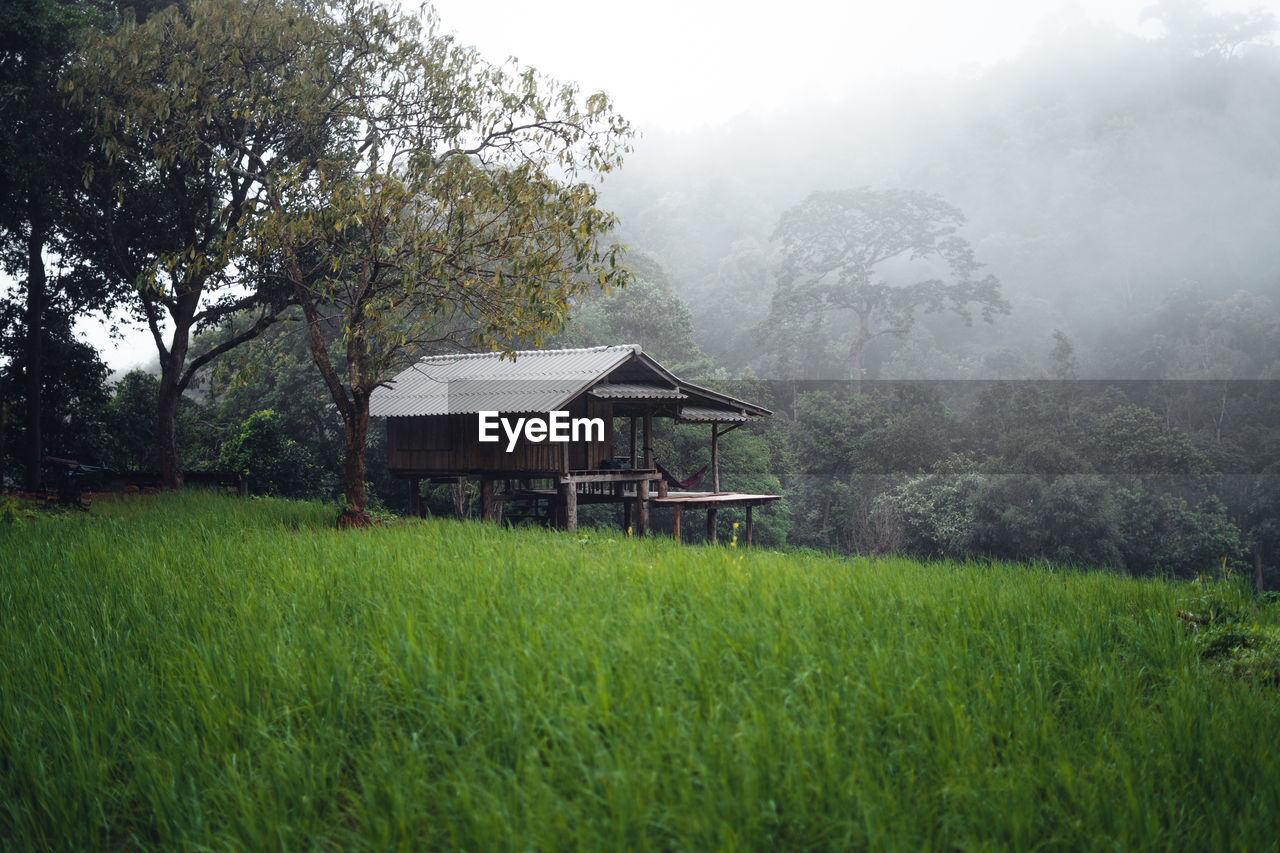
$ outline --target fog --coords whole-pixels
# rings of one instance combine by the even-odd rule
[[[634,151],[604,185],[603,202],[621,216],[620,234],[637,265],[664,279],[692,310],[696,341],[727,375],[779,375],[778,354],[761,345],[779,264],[773,233],[780,215],[815,191],[866,186],[936,194],[965,212],[964,235],[1011,305],[1011,314],[969,329],[947,313],[922,316],[909,335],[878,340],[868,354],[867,379],[1037,378],[1045,375],[1055,329],[1066,334],[1086,376],[1126,378],[1249,378],[1280,375],[1277,214],[1280,70],[1273,13],[1244,2],[1014,2],[991,0],[959,7],[916,0],[887,7],[850,6],[842,11],[808,0],[779,7],[719,2],[600,7],[577,0],[541,4],[436,2],[440,28],[498,61],[510,55],[588,90],[604,88],[640,131]],[[113,368],[152,360],[150,337],[140,330],[112,342],[92,323],[82,323]],[[832,314],[806,376],[841,377],[841,316]]]
[[[493,341],[513,349],[637,343],[677,375],[744,397],[777,414],[729,433],[712,425],[728,488],[788,499],[768,514],[760,542],[846,552],[1049,561],[1186,577],[1251,564],[1259,590],[1276,574],[1280,401],[1280,368],[1280,167],[1280,46],[1273,12],[1184,0],[1063,4],[983,0],[961,6],[915,0],[833,11],[813,0],[770,6],[724,2],[595,6],[580,0],[473,4],[443,0],[437,25],[498,62],[508,54],[589,92],[603,87],[640,133],[620,169],[605,176],[598,201],[615,213],[634,279],[627,288],[574,299],[566,328],[551,336]],[[160,381],[136,372],[109,387],[94,353],[72,346],[46,364],[41,430],[8,430],[0,479],[39,484],[39,451],[139,470],[241,467],[229,449],[270,432],[256,465],[257,491],[329,499],[354,470],[338,462],[365,452],[334,419],[335,389],[314,370],[314,353],[290,317],[222,356],[215,375],[197,375],[194,392],[156,418]],[[673,472],[707,465],[705,423],[656,435],[657,457]],[[371,493],[388,507],[418,511],[384,462],[380,428],[368,447]],[[104,357],[117,368],[157,357],[145,332]],[[19,410],[11,363],[0,365],[10,413]],[[195,343],[215,348],[230,330],[208,328]],[[466,514],[461,483],[444,509]],[[8,352],[22,349],[9,321]]]
[[[607,181],[603,201],[621,216],[623,242],[658,263],[693,312],[697,341],[728,372],[777,375],[778,359],[760,347],[760,325],[767,322],[779,260],[773,234],[780,214],[815,191],[857,187],[900,188],[940,195],[969,218],[963,232],[981,263],[1000,280],[1011,314],[970,328],[945,312],[925,317],[905,336],[880,339],[872,349],[867,378],[1016,378],[1045,376],[1056,329],[1066,334],[1086,376],[1123,378],[1251,378],[1280,376],[1280,321],[1277,317],[1280,199],[1276,152],[1280,134],[1280,57],[1270,14],[1196,10],[1188,3],[1166,3],[1147,14],[1142,31],[1077,16],[1040,29],[1020,53],[967,73],[911,75],[854,90],[831,102],[737,117],[713,128],[647,131],[622,170]],[[827,361],[812,365],[811,375],[841,376],[841,317],[833,315],[825,326]]]
[[[641,4],[601,4],[583,0],[550,0],[538,4],[501,0],[479,4],[462,0],[436,0],[441,30],[477,47],[492,60],[511,56],[564,79],[611,93],[626,116],[647,133],[712,128],[741,115],[770,115],[800,102],[821,108],[852,92],[880,88],[906,77],[936,77],[965,73],[1017,55],[1040,34],[1083,21],[1096,21],[1136,32],[1159,28],[1142,14],[1152,0],[972,0],[962,4],[929,0],[838,4],[820,0],[797,0],[784,4],[747,0],[654,0]],[[1217,0],[1216,7],[1243,8],[1248,0]]]

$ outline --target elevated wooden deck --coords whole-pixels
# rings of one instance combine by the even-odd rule
[[[504,509],[512,509],[511,516],[576,530],[578,521],[578,506],[584,504],[621,504],[624,508],[623,526],[642,536],[649,532],[651,509],[671,507],[673,515],[673,534],[677,542],[681,540],[684,509],[706,510],[706,539],[714,544],[717,538],[717,512],[720,507],[743,507],[747,511],[743,545],[750,546],[753,542],[754,527],[753,508],[782,499],[780,495],[731,492],[665,491],[661,473],[653,468],[607,468],[547,472],[527,472],[521,477],[502,477],[489,474],[481,478],[482,519],[492,520],[505,514]],[[455,472],[425,472],[434,482],[461,480],[467,477]],[[494,486],[498,480],[506,480],[506,490],[498,492]],[[417,479],[412,482],[411,498],[417,498]],[[420,505],[411,499],[411,512],[420,513]]]
[[[746,508],[746,520],[743,543],[747,548],[753,544],[754,531],[753,508],[781,499],[781,495],[772,495],[726,492],[692,492],[678,491],[651,498],[649,502],[652,506],[671,507],[673,512],[673,538],[680,543],[682,532],[683,510],[688,507],[706,509],[706,534],[708,542],[715,543],[717,538],[716,517],[718,508],[740,506]]]
[[[720,507],[745,507],[746,522],[743,540],[745,546],[752,546],[754,531],[753,508],[779,500],[783,496],[751,493],[674,491],[650,496],[647,489],[652,472],[626,472],[634,476],[627,478],[609,478],[616,488],[607,492],[591,488],[600,481],[590,478],[580,479],[572,475],[563,479],[558,488],[517,489],[497,497],[504,502],[531,502],[545,501],[550,505],[560,504],[567,513],[564,523],[568,529],[577,529],[576,508],[579,504],[623,503],[629,512],[626,526],[630,526],[631,509],[634,501],[638,532],[643,535],[649,528],[649,510],[654,507],[671,507],[673,514],[673,538],[681,542],[684,509],[690,508],[707,510],[706,533],[708,541],[715,543],[717,538],[716,517]]]
[[[782,499],[780,495],[773,495],[727,492],[700,492],[670,491],[667,495],[649,498],[652,505],[663,506],[712,505],[719,506],[756,506]]]

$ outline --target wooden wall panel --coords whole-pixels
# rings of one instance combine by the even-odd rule
[[[492,472],[517,473],[548,473],[562,470],[564,466],[564,448],[562,444],[549,442],[532,443],[520,440],[512,452],[506,452],[506,437],[495,443],[479,443],[478,415],[387,418],[388,468],[395,473],[409,475],[437,475]],[[605,425],[603,441],[569,443],[569,469],[576,470],[599,468],[602,461],[612,456],[613,431],[611,403],[582,395],[567,407],[571,418],[601,417]]]

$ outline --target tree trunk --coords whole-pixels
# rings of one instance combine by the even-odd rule
[[[494,479],[487,477],[482,477],[480,486],[481,504],[481,519],[486,522],[493,522],[498,520],[497,502],[494,495],[495,488]]]
[[[344,431],[343,490],[347,508],[346,513],[365,514],[367,505],[366,469],[365,462],[365,449],[369,424],[369,399],[367,394],[355,394],[349,416],[344,415]]]
[[[850,372],[851,392],[855,395],[861,394],[861,383],[865,372],[864,361],[865,349],[871,339],[868,314],[859,312],[859,329],[850,347]]]
[[[1253,545],[1253,557],[1255,581],[1256,593],[1261,594],[1264,590],[1262,547],[1260,542],[1255,541]]]
[[[180,463],[177,439],[177,422],[178,412],[185,385],[182,380],[188,354],[191,328],[202,288],[191,288],[179,298],[176,312],[170,314],[175,326],[168,353],[163,356],[157,403],[157,445],[162,486],[168,489],[182,489],[184,481]]]
[[[360,391],[354,386],[349,394],[330,358],[322,320],[315,300],[306,286],[296,259],[289,257],[290,279],[298,304],[302,309],[307,322],[312,360],[320,371],[332,399],[342,418],[344,426],[343,490],[347,507],[339,514],[337,523],[340,528],[367,526],[372,522],[367,512],[367,491],[365,483],[365,450],[369,421],[369,391]],[[348,372],[354,383],[362,374],[363,345],[358,341],[352,341],[348,347]]]
[[[831,548],[831,531],[830,526],[831,504],[831,496],[828,494],[825,499],[822,527],[824,539],[824,547],[828,552]]]
[[[42,359],[44,342],[44,316],[47,299],[47,283],[43,255],[47,229],[44,223],[33,218],[27,247],[26,366],[25,384],[26,396],[25,429],[23,450],[24,462],[24,490],[37,492],[42,486],[42,459],[44,452],[41,426],[43,369]]]
[[[165,370],[162,374],[157,403],[157,443],[161,484],[168,489],[182,489],[184,482],[178,452],[176,423],[181,394],[181,390]]]

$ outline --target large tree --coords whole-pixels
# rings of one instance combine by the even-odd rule
[[[414,18],[372,0],[296,3],[291,0],[198,0],[87,44],[76,91],[99,104],[99,127],[118,163],[137,162],[164,177],[159,185],[183,190],[166,209],[186,213],[150,233],[188,234],[176,244],[142,252],[132,264],[161,358],[161,459],[167,481],[176,465],[171,408],[198,368],[269,323],[284,295],[301,306],[314,358],[343,421],[346,438],[345,489],[350,506],[360,514],[365,504],[363,453],[368,426],[368,399],[374,388],[434,340],[489,347],[536,341],[562,323],[570,298],[587,284],[622,281],[616,248],[600,249],[596,240],[613,225],[613,217],[597,208],[594,188],[580,179],[617,166],[631,133],[601,93],[582,98],[575,87],[555,85],[529,70],[487,65],[473,51],[437,34],[433,17]],[[190,332],[201,323],[201,306],[238,311],[257,299],[272,308],[208,353],[189,358]],[[202,210],[186,203],[211,187],[219,202]],[[159,333],[162,308],[175,330],[168,346]],[[235,295],[208,303],[212,291]]]
[[[450,346],[500,348],[537,345],[563,325],[573,298],[590,287],[625,284],[628,274],[618,262],[620,246],[602,244],[615,218],[599,208],[591,178],[618,165],[632,133],[601,93],[582,98],[575,87],[557,84],[533,72],[486,65],[473,51],[434,33],[431,22],[396,15],[389,57],[360,88],[348,92],[349,123],[329,141],[328,155],[304,181],[289,177],[264,185],[263,200],[269,212],[253,236],[264,273],[286,282],[304,317],[312,355],[343,422],[345,518],[363,523],[366,498],[364,455],[372,391],[430,347]]]
[[[269,327],[288,300],[276,279],[258,276],[245,240],[259,218],[270,212],[263,199],[268,188],[306,180],[327,153],[330,140],[352,119],[351,101],[390,59],[394,15],[369,2],[300,3],[289,0],[200,0],[183,6],[173,6],[140,22],[127,14],[111,33],[95,33],[85,40],[67,84],[74,102],[91,105],[105,161],[86,168],[85,182],[98,213],[93,223],[117,271],[135,284],[136,310],[151,329],[161,368],[157,408],[157,437],[162,479],[171,488],[183,484],[177,440],[178,408],[182,395],[205,365]],[[192,334],[250,310],[255,317],[207,351],[191,352]]]
[[[92,282],[72,266],[64,239],[73,228],[68,219],[90,137],[83,129],[84,115],[67,107],[58,86],[78,35],[105,14],[111,0],[14,0],[0,7],[0,126],[5,130],[0,136],[0,265],[17,280],[18,287],[11,299],[22,306],[19,321],[23,331],[21,387],[14,390],[24,399],[22,450],[24,488],[39,489],[42,457],[52,438],[43,429],[49,418],[44,406],[45,350],[60,348],[66,343],[61,321],[84,310],[104,308],[111,303],[114,292],[102,282]],[[49,270],[48,257],[61,257],[60,269]]]
[[[921,312],[953,311],[969,323],[976,307],[985,321],[1009,310],[994,276],[983,275],[969,243],[957,233],[965,218],[960,211],[937,196],[906,190],[877,190],[865,187],[851,190],[816,192],[783,214],[774,235],[781,245],[782,264],[767,326],[783,345],[818,336],[823,323],[853,330],[847,337],[848,374],[856,389],[865,373],[864,358],[869,343],[884,335],[906,335]]]

